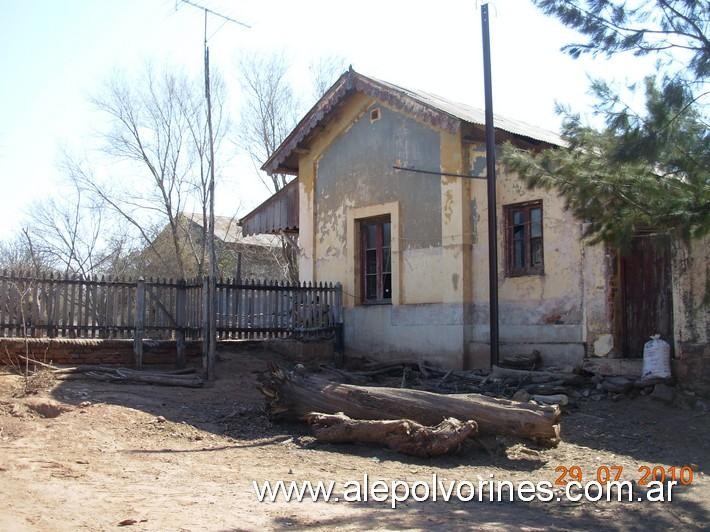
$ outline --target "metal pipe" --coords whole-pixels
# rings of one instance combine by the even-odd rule
[[[498,364],[499,356],[498,288],[497,231],[496,173],[495,166],[495,133],[493,115],[489,22],[488,3],[481,5],[481,11],[485,104],[485,128],[487,179],[488,217],[489,256],[489,281],[490,361],[491,365]]]
[[[450,173],[438,171],[432,171],[412,168],[404,167],[393,165],[392,169],[403,171],[433,175],[441,176],[454,177],[458,177],[472,179],[486,179],[486,176],[474,176],[462,174],[454,173]]]

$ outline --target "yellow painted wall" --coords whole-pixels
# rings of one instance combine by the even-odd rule
[[[553,192],[549,192],[538,189],[529,190],[518,177],[499,164],[497,168],[497,185],[496,190],[498,206],[497,212],[499,232],[498,240],[499,276],[499,297],[501,301],[535,300],[573,297],[581,302],[582,288],[580,280],[582,264],[581,223],[570,213],[564,210],[563,200]],[[544,274],[516,277],[505,277],[505,221],[503,211],[504,205],[542,199],[543,207],[543,234]],[[474,263],[479,266],[474,277],[473,297],[474,301],[488,301],[488,236],[487,222],[488,216],[486,182],[482,180],[475,180],[472,188],[471,199],[476,206],[475,242],[473,248]],[[485,157],[485,146],[481,144],[468,145],[473,157]]]
[[[301,250],[299,266],[302,280],[325,281],[337,280],[343,283],[345,307],[352,307],[360,298],[358,248],[359,242],[356,237],[355,222],[360,219],[389,213],[392,223],[393,305],[408,304],[437,303],[442,302],[442,256],[457,252],[451,242],[448,250],[443,250],[439,240],[409,242],[399,229],[400,205],[396,202],[382,202],[374,198],[369,202],[356,203],[350,198],[344,198],[326,212],[315,196],[315,181],[318,177],[319,163],[334,142],[346,134],[358,120],[368,120],[366,113],[375,106],[397,113],[383,102],[377,102],[361,94],[357,94],[348,100],[335,117],[310,145],[308,153],[301,156],[299,161]],[[447,140],[449,144],[447,165],[460,169],[460,142],[455,138]],[[408,212],[408,224],[420,223],[416,212]],[[450,224],[461,223],[461,213],[457,211]],[[406,164],[406,162],[392,159],[392,163]],[[404,174],[402,180],[410,179]],[[438,179],[435,175],[428,179]]]
[[[473,336],[474,326],[487,323],[488,288],[487,199],[485,181],[445,176],[429,176],[439,182],[440,240],[412,242],[406,236],[407,230],[420,222],[418,213],[406,208],[396,199],[354,202],[351,197],[318,199],[315,195],[320,163],[331,147],[361,121],[368,121],[368,112],[376,106],[393,114],[399,112],[361,93],[349,98],[310,143],[309,151],[299,157],[301,278],[310,281],[340,281],[344,288],[344,303],[347,309],[357,305],[360,300],[357,219],[388,213],[392,219],[393,307],[410,305],[439,304],[459,317],[461,339],[454,340],[465,353],[471,343],[488,341]],[[499,286],[502,328],[522,327],[517,334],[536,334],[534,327],[561,328],[566,341],[591,344],[602,338],[598,345],[607,351],[610,332],[606,254],[602,246],[586,246],[582,241],[582,224],[564,209],[563,201],[553,192],[527,189],[522,181],[499,165],[497,187],[498,200]],[[503,205],[539,199],[543,200],[544,261],[545,275],[505,277],[505,262]],[[439,172],[466,173],[485,157],[484,145],[464,142],[460,133],[435,129],[426,125],[438,138]],[[392,154],[392,163],[407,166],[409,160],[393,160],[400,154]],[[402,187],[407,187],[410,176],[402,175]],[[327,213],[322,206],[328,203]]]
[[[372,99],[362,93],[356,93],[344,103],[336,118],[325,123],[325,127],[313,141],[308,151],[299,157],[299,274],[302,281],[314,281],[326,279],[343,279],[346,272],[345,266],[338,267],[328,270],[318,271],[316,265],[318,254],[316,248],[315,203],[314,191],[318,160],[322,155],[325,149],[339,136],[345,133],[354,122],[365,113]],[[321,243],[320,248],[327,247],[327,244]]]
[[[591,346],[601,337],[608,341],[612,339],[608,290],[606,252],[604,246],[589,246],[582,240],[583,224],[564,208],[564,200],[554,192],[537,189],[529,190],[521,179],[499,163],[496,168],[497,187],[499,319],[501,340],[512,337],[523,339],[530,343],[551,344],[539,349],[544,353],[552,353],[549,359],[577,360],[585,354],[584,342]],[[488,333],[487,329],[489,308],[487,182],[481,178],[472,181],[469,198],[471,203],[472,279],[471,293],[473,330],[471,362],[473,366],[486,365],[488,358]],[[510,277],[506,276],[506,245],[504,205],[542,200],[543,216],[543,248],[544,274]],[[485,145],[481,143],[464,144],[469,167],[475,175],[485,176]],[[612,347],[599,341],[598,345],[605,356]],[[564,343],[575,344],[573,348],[565,348]],[[594,352],[592,347],[586,349],[587,353]]]
[[[441,286],[441,303],[465,303],[470,301],[472,282],[471,259],[472,261],[470,203],[469,198],[471,191],[471,180],[450,176],[441,176],[441,204],[442,243],[441,266],[442,271]],[[441,151],[441,172],[460,175],[465,172],[464,163],[465,159],[460,131],[454,134],[444,131],[440,132]]]

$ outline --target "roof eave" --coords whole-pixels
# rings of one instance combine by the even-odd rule
[[[359,91],[378,99],[394,108],[412,115],[436,127],[452,132],[458,132],[462,123],[480,126],[480,124],[466,120],[430,103],[424,101],[417,95],[412,96],[409,90],[359,74],[350,68],[333,84],[319,101],[315,104],[262,166],[261,169],[269,174],[282,173],[292,175],[298,175],[298,168],[287,163],[301,143],[306,140],[315,127],[352,91]],[[542,143],[552,146],[564,146],[563,142],[557,144],[546,140],[525,135],[525,134],[496,127],[497,130],[505,131],[513,136],[529,139],[536,143]]]

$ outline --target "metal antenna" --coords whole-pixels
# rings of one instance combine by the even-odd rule
[[[210,268],[208,294],[208,331],[203,331],[203,335],[209,334],[207,354],[203,353],[203,368],[209,381],[215,378],[214,370],[216,349],[216,281],[215,225],[214,209],[215,199],[215,175],[213,132],[211,106],[209,52],[207,30],[208,14],[223,19],[225,23],[230,22],[247,28],[251,26],[188,0],[181,0],[183,3],[204,11],[204,60],[205,98],[207,106],[207,118],[210,156],[209,165],[210,174],[209,189],[209,226],[208,231],[209,237],[208,244]]]
[[[208,14],[210,14],[220,18],[228,22],[231,22],[237,24],[246,28],[251,28],[251,26],[247,24],[210,9],[204,6],[198,4],[189,0],[179,0],[186,4],[201,10]]]

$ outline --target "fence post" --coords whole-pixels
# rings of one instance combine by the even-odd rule
[[[177,368],[183,368],[186,366],[185,337],[185,325],[186,303],[186,293],[185,280],[183,279],[178,282],[176,290],[176,314],[175,318],[176,324],[176,364]]]
[[[54,329],[55,313],[55,294],[56,286],[54,283],[54,276],[53,272],[50,272],[48,283],[45,286],[46,316],[47,314],[47,337],[52,338],[56,336]]]
[[[134,364],[137,369],[142,369],[143,359],[143,341],[144,329],[145,307],[145,282],[142,277],[137,280],[136,288],[135,309],[134,344]]]
[[[207,372],[208,361],[209,339],[210,334],[209,327],[209,285],[207,276],[202,278],[202,291],[201,295],[202,303],[201,330],[202,336],[202,353],[203,371]]]
[[[342,284],[338,282],[335,286],[335,312],[334,316],[335,320],[335,332],[334,361],[337,366],[341,366],[344,362],[344,342],[343,319],[343,311]]]

